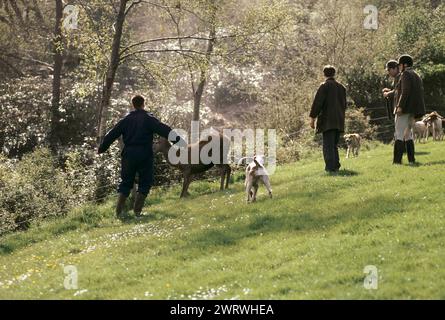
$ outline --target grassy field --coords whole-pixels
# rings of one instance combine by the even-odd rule
[[[391,166],[392,146],[380,146],[365,152],[357,159],[343,160],[344,172],[338,176],[329,176],[323,172],[323,162],[307,160],[279,168],[271,180],[274,191],[274,200],[267,199],[263,187],[257,204],[245,204],[242,181],[237,181],[228,192],[218,192],[218,183],[194,183],[191,188],[192,198],[178,201],[179,189],[155,192],[147,202],[146,215],[142,220],[117,221],[114,217],[112,200],[100,207],[89,206],[77,210],[65,218],[36,225],[26,232],[0,238],[0,299],[11,299],[272,299],[445,299],[445,178],[445,143],[430,143],[418,146],[420,167]],[[78,269],[78,290],[64,289],[64,268],[72,264]],[[365,268],[368,264],[378,268],[378,290],[364,289]]]

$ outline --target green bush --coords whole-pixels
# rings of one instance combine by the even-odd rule
[[[352,107],[347,109],[346,113],[345,124],[345,133],[349,134],[353,134],[358,133],[364,139],[368,140],[372,140],[376,139],[376,131],[377,127],[372,125],[369,118],[365,113],[365,109],[363,108]]]
[[[63,215],[76,204],[70,184],[63,172],[57,168],[56,163],[50,152],[46,149],[39,149],[32,153],[26,155],[21,161],[14,163],[8,162],[5,158],[1,158],[0,169],[0,233],[17,230],[23,230],[27,229],[32,221],[46,217]]]

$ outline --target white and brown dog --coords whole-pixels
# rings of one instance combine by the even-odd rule
[[[413,131],[415,141],[421,143],[423,139],[423,142],[426,142],[427,137],[428,133],[428,129],[427,124],[425,121],[418,121],[414,124]]]
[[[351,152],[353,156],[358,157],[361,146],[361,138],[359,134],[347,134],[343,136],[345,140],[347,145],[347,153],[346,158],[349,159]]]
[[[269,193],[269,197],[272,198],[272,191],[268,172],[264,166],[264,156],[254,156],[252,162],[247,166],[246,170],[245,185],[247,198],[247,202],[255,202],[260,182],[264,184]],[[250,158],[244,158],[239,161],[238,165],[244,160]]]
[[[432,134],[434,142],[435,141],[439,141],[443,140],[444,136],[443,129],[443,121],[441,120],[444,118],[435,111],[425,116],[423,120],[427,125],[426,141],[427,139],[428,141],[429,134]]]

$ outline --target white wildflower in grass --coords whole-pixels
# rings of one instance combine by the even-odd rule
[[[79,290],[75,292],[73,296],[79,296],[89,291],[87,290],[89,289],[81,289],[83,290]]]
[[[196,292],[192,294],[187,296],[188,299],[193,300],[209,300],[217,298],[220,294],[227,292],[227,288],[224,284],[223,286],[216,288],[211,288],[204,290],[201,286]]]
[[[39,271],[39,270],[30,269],[29,271],[25,273],[14,277],[13,278],[8,280],[4,280],[0,281],[0,287],[2,287],[6,288],[24,281],[31,277],[32,274]]]
[[[109,234],[104,235],[94,240],[88,239],[83,242],[83,244],[86,248],[79,253],[84,254],[90,253],[100,248],[108,248],[117,247],[117,245],[130,239],[137,238],[144,236],[153,236],[159,239],[171,237],[173,230],[182,230],[185,226],[171,219],[164,222],[170,227],[167,229],[157,225],[149,224],[139,224],[127,230],[121,232]]]

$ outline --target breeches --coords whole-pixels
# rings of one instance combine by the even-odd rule
[[[413,129],[415,122],[414,116],[410,114],[403,114],[401,115],[396,115],[395,120],[395,138],[396,140],[405,141],[413,140]]]

